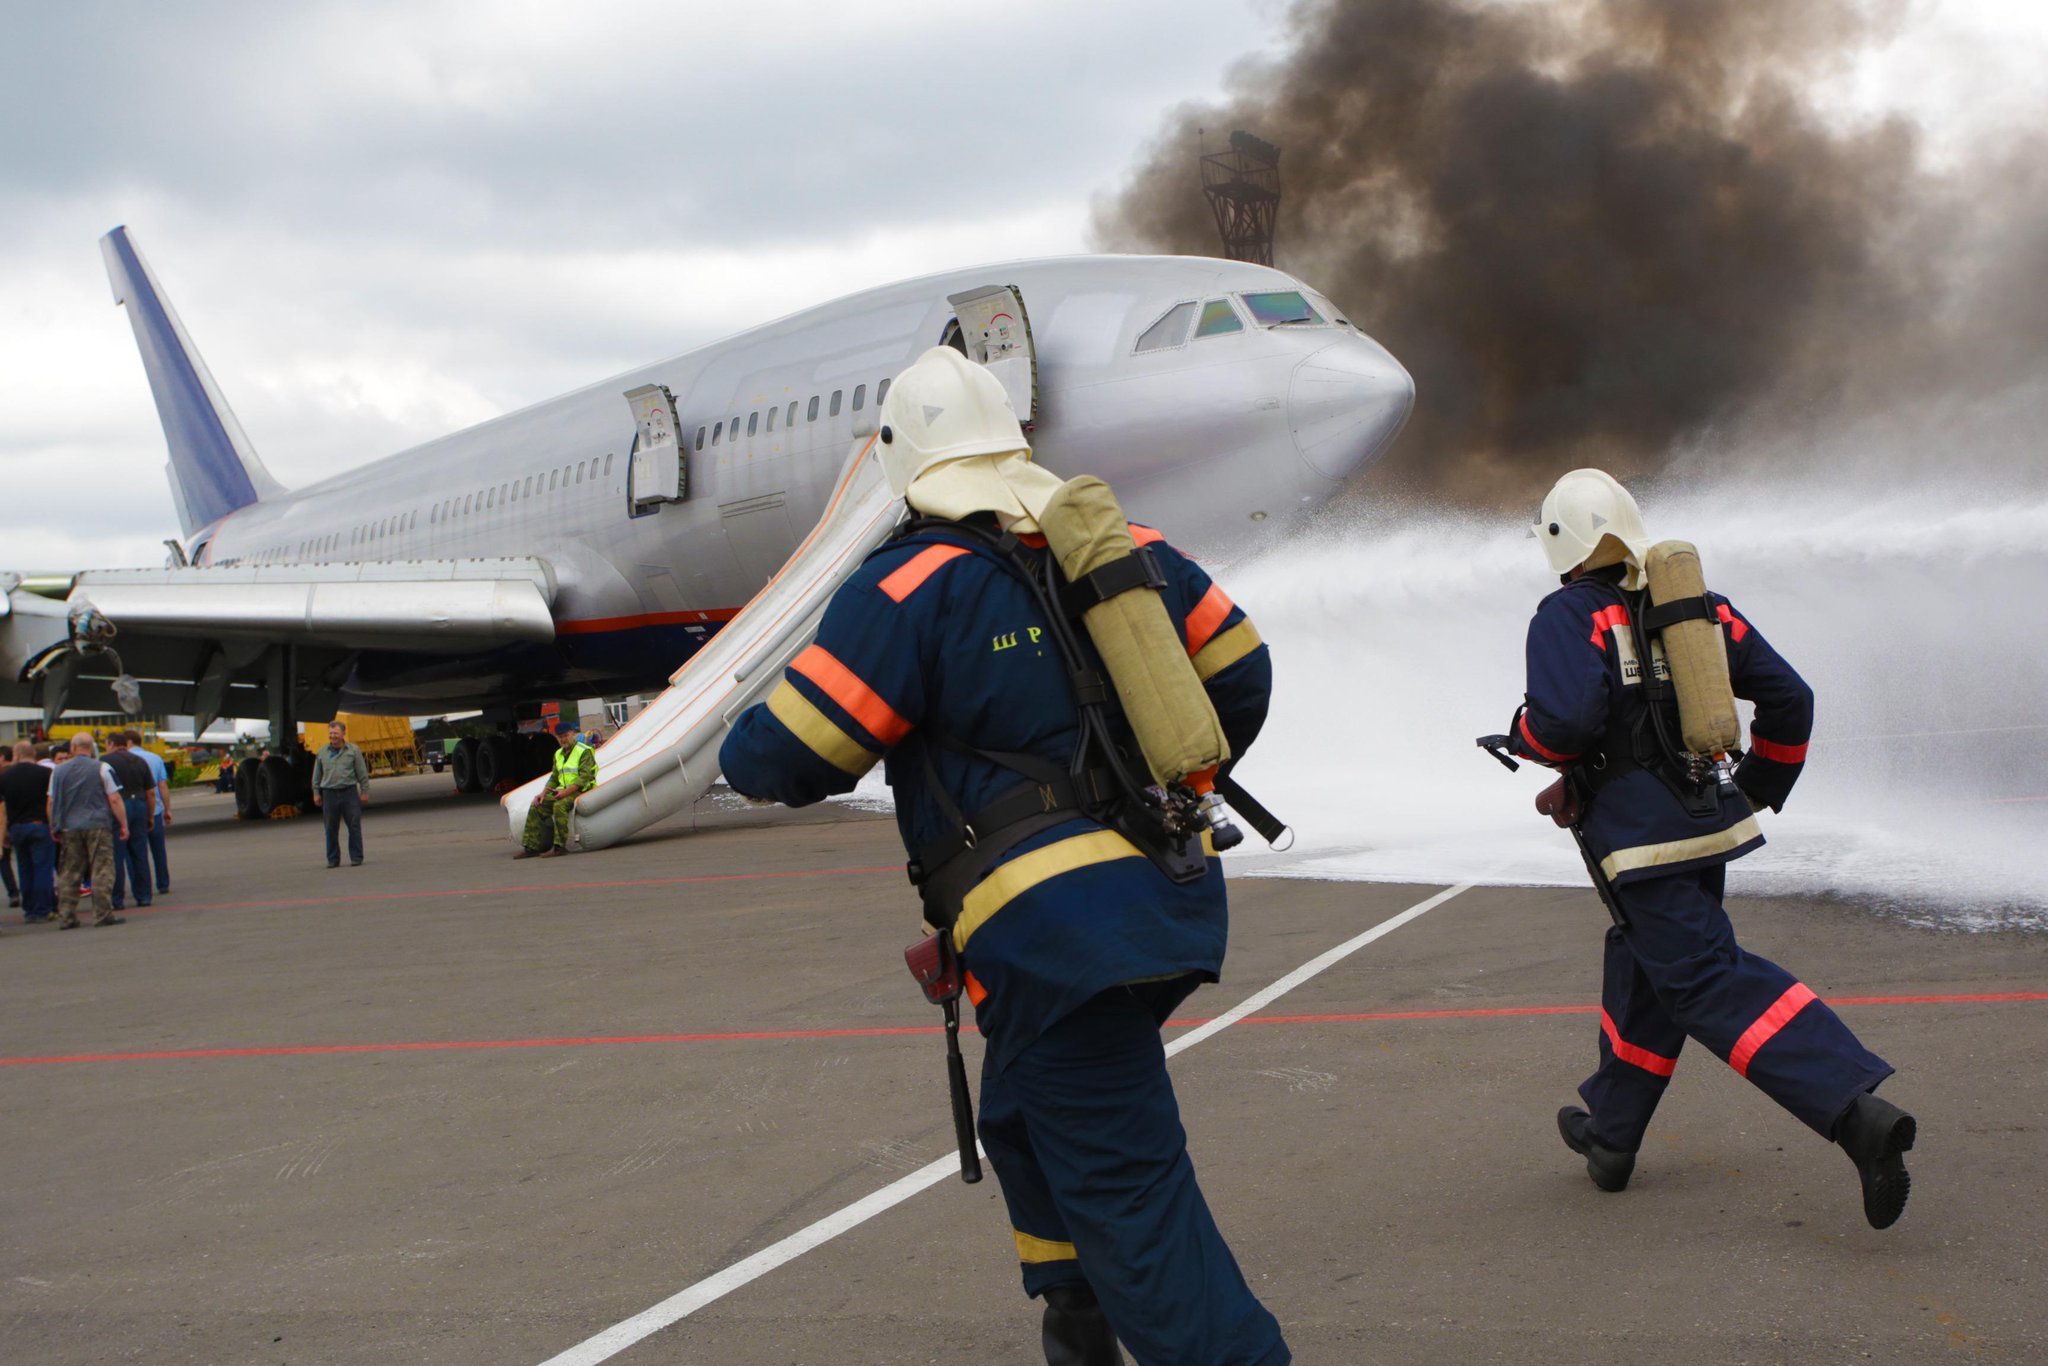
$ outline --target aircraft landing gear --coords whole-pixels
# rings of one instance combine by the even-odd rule
[[[516,781],[522,768],[517,746],[513,737],[500,734],[486,737],[477,743],[474,764],[474,776],[478,791],[495,791],[501,784]]]
[[[463,738],[457,744],[450,757],[450,765],[458,792],[467,795],[472,795],[486,790],[478,780],[478,741],[474,738]]]
[[[294,814],[305,805],[305,797],[302,793],[303,784],[292,760],[277,754],[265,759],[249,762],[254,769],[252,782],[254,811],[258,818],[269,819],[288,807],[287,814]]]

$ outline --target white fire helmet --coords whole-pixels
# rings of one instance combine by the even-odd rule
[[[1606,472],[1595,469],[1578,469],[1563,475],[1544,498],[1533,534],[1541,543],[1551,570],[1562,576],[1581,566],[1591,569],[1620,563],[1629,566],[1625,587],[1638,590],[1644,583],[1643,561],[1650,544],[1639,508],[1631,495]]]
[[[895,379],[883,404],[879,436],[881,461],[892,490],[904,496],[915,510],[929,515],[959,518],[979,512],[996,512],[1008,527],[1034,531],[1036,514],[1061,482],[1057,476],[1031,463],[1031,450],[1002,384],[992,373],[948,346],[929,349]]]

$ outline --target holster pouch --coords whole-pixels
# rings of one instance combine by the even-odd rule
[[[957,956],[953,950],[950,932],[943,930],[922,938],[904,950],[906,965],[930,1003],[942,1005],[958,1000],[963,988],[963,979]]]
[[[1569,779],[1561,777],[1537,794],[1535,805],[1537,812],[1550,818],[1559,828],[1569,828],[1577,824],[1582,813],[1579,795]]]

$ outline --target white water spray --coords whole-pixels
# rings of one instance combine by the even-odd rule
[[[1642,498],[1653,537],[1695,540],[1708,577],[1815,687],[1818,717],[1808,767],[1783,815],[1763,815],[1768,847],[1730,867],[1732,892],[1840,894],[1953,928],[2048,925],[2048,498],[2033,490],[2004,504],[1962,505],[1953,494],[1750,488]],[[1586,877],[1567,835],[1533,813],[1532,798],[1550,775],[1533,767],[1511,776],[1473,746],[1475,735],[1503,730],[1524,689],[1523,644],[1529,615],[1554,583],[1517,520],[1389,515],[1328,524],[1310,538],[1223,575],[1274,650],[1276,689],[1271,721],[1237,775],[1299,833],[1290,852],[1233,855],[1240,873],[1445,883],[1578,884]]]

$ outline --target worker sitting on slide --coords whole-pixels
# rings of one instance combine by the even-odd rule
[[[595,785],[599,771],[595,750],[579,738],[577,724],[566,719],[555,726],[558,746],[548,783],[531,805],[521,836],[522,849],[514,858],[557,857],[566,853],[575,799]]]

